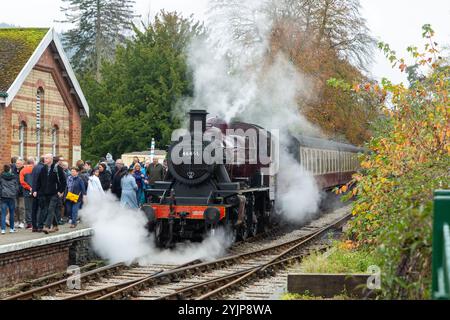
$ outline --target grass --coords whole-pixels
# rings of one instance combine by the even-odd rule
[[[330,299],[326,299],[323,297],[317,297],[312,295],[308,293],[302,294],[297,294],[285,293],[281,298],[281,300],[286,301],[305,300],[303,301],[314,300],[353,300],[352,298],[344,294],[339,295],[334,297]]]
[[[315,252],[304,259],[300,265],[300,272],[305,273],[341,274],[356,274],[367,273],[370,266],[379,265],[376,255],[373,252],[366,248],[356,248],[349,242],[335,242],[330,250],[325,253]],[[305,294],[295,294],[287,293],[282,296],[281,300],[326,300],[325,298],[314,296],[308,292],[303,293]],[[353,298],[344,292],[332,298],[331,300],[353,300]]]
[[[308,273],[334,273],[339,274],[362,273],[367,273],[369,266],[378,265],[376,256],[369,250],[362,248],[357,249],[350,246],[347,243],[335,242],[331,250],[324,254],[316,252],[305,258],[301,264],[301,272]]]

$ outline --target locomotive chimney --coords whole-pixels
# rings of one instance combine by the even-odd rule
[[[206,122],[208,113],[204,110],[192,110],[189,112],[190,118],[190,132],[193,133],[195,128],[195,127],[196,122],[198,127],[199,123],[201,123],[201,129],[203,134],[206,130]]]

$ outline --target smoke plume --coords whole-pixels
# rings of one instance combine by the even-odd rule
[[[171,250],[162,250],[156,247],[153,237],[145,227],[147,219],[142,211],[123,208],[113,195],[109,193],[105,195],[90,195],[87,199],[87,203],[80,212],[83,222],[94,230],[92,241],[93,248],[98,255],[112,263],[124,262],[130,264],[138,261],[141,265],[152,264],[183,264],[197,259],[208,260],[219,258],[224,255],[227,249],[231,244],[231,240],[223,230],[217,230],[214,236],[210,236],[201,243],[181,243]]]
[[[300,111],[302,106],[300,102],[315,98],[312,89],[311,81],[297,69],[282,53],[270,54],[270,40],[274,19],[272,13],[277,10],[277,1],[263,1],[211,0],[207,23],[208,31],[206,36],[192,41],[188,51],[188,61],[194,76],[194,97],[183,102],[183,113],[192,108],[207,109],[210,115],[220,117],[227,121],[234,119],[257,124],[269,130],[280,130],[280,168],[278,180],[278,207],[289,221],[302,222],[317,212],[320,199],[319,191],[314,179],[296,162],[294,156],[287,151],[290,143],[289,133],[299,133],[308,135],[321,136],[321,131],[307,121]]]

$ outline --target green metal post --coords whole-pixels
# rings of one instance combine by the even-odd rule
[[[450,218],[450,190],[437,190],[434,195],[434,208],[433,231],[433,247],[432,270],[432,291],[433,299],[450,299]]]

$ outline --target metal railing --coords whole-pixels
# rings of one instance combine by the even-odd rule
[[[434,300],[450,300],[450,190],[437,190],[434,195],[434,209],[433,232],[433,248],[432,271],[432,295]]]

